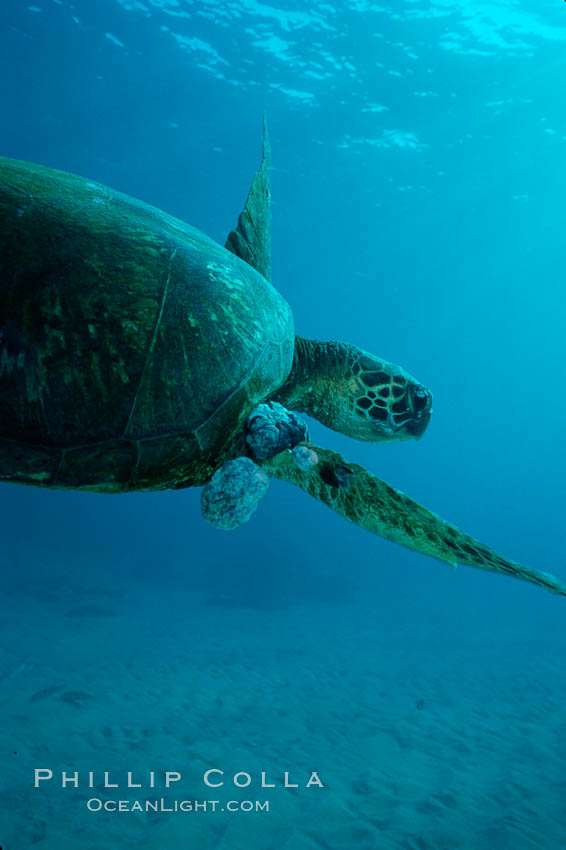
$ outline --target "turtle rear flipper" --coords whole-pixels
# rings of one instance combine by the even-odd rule
[[[504,558],[356,464],[347,462],[336,452],[307,444],[306,448],[312,452],[315,459],[311,464],[298,464],[292,452],[285,451],[263,463],[264,468],[272,476],[296,485],[340,514],[365,529],[392,541],[455,566],[461,564],[501,573],[533,583],[561,595],[566,595],[566,588],[551,575],[524,567]]]

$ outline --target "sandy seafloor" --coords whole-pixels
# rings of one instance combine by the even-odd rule
[[[2,583],[3,641],[0,659],[3,848],[65,850],[140,848],[216,848],[224,850],[344,850],[558,850],[565,846],[566,796],[566,725],[563,712],[563,657],[549,646],[553,636],[521,634],[506,625],[504,610],[495,639],[475,630],[484,613],[447,609],[448,588],[442,602],[430,601],[430,620],[422,620],[422,600],[410,593],[379,599],[361,591],[340,601],[339,591],[324,602],[288,600],[256,607],[221,591],[191,592],[181,582],[146,577],[136,585],[109,564],[99,575],[87,564],[54,568],[44,583],[29,582],[21,565],[8,570]],[[85,800],[101,791],[32,787],[34,768],[110,771],[124,779],[126,769],[145,776],[149,771],[180,770],[184,778],[174,790],[107,791],[109,799],[270,799],[270,813],[88,813]],[[252,773],[255,783],[248,789],[205,790],[200,776],[207,767]],[[291,780],[303,784],[315,769],[326,787],[262,792],[258,778],[264,769],[273,782],[288,769]],[[487,577],[497,584],[500,595],[505,579]]]

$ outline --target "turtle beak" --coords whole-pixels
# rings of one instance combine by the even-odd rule
[[[421,438],[429,424],[432,412],[432,395],[430,391],[419,383],[411,383],[408,388],[407,395],[409,417],[403,426],[409,435],[417,439]]]

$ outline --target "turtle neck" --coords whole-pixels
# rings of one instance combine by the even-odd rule
[[[324,424],[328,424],[333,428],[336,388],[336,384],[341,378],[345,378],[350,363],[357,355],[356,347],[346,343],[336,341],[324,342],[316,340],[308,340],[297,335],[295,339],[294,357],[290,374],[281,388],[272,396],[272,400],[279,402],[289,409],[312,415]]]

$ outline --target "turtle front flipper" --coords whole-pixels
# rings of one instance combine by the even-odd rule
[[[365,529],[392,541],[455,566],[461,564],[498,572],[534,583],[560,595],[566,595],[566,588],[550,575],[527,568],[506,559],[406,496],[355,463],[346,462],[337,452],[306,444],[292,450],[287,450],[263,462],[262,466],[271,476],[295,484],[343,516]]]

